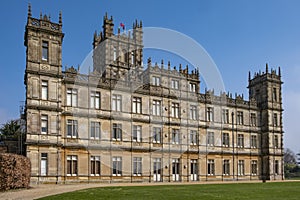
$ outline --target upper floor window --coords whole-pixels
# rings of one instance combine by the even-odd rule
[[[90,106],[91,108],[100,109],[100,92],[96,92],[92,91],[90,95],[91,95],[90,98]]]
[[[154,76],[152,78],[152,85],[156,86],[160,86],[160,77]]]
[[[153,100],[152,114],[158,116],[162,115],[161,114],[161,101],[157,100]]]
[[[132,51],[131,54],[131,64],[133,65],[134,64],[135,56],[134,51]]]
[[[179,133],[179,129],[172,129],[172,143],[175,144],[179,144],[180,140]]]
[[[132,111],[133,113],[137,113],[140,114],[142,109],[142,99],[139,97],[133,97],[132,100]]]
[[[207,145],[210,146],[214,146],[214,132],[208,132],[207,135]]]
[[[42,81],[42,95],[41,96],[42,100],[47,100],[48,98],[48,81]]]
[[[175,118],[179,118],[179,103],[172,103],[172,105],[171,116]]]
[[[134,142],[141,142],[142,140],[142,126],[138,125],[133,125],[133,138],[132,138]]]
[[[48,132],[48,116],[46,115],[42,115],[41,118],[41,133],[43,134],[47,134]]]
[[[77,120],[69,120],[68,118],[67,123],[67,137],[76,138],[78,137],[78,124]]]
[[[251,137],[250,144],[251,148],[257,148],[257,135],[251,135]]]
[[[68,89],[67,90],[67,106],[75,106],[76,108],[77,104],[78,92],[76,89],[72,89],[70,88]]]
[[[194,83],[189,83],[189,91],[192,92],[196,92],[196,84]]]
[[[272,95],[273,101],[276,102],[277,102],[277,89],[275,88],[273,88]]]
[[[115,140],[121,141],[122,139],[122,124],[113,123],[112,139]]]
[[[278,125],[278,117],[277,113],[274,113],[273,116],[273,124],[276,128]]]
[[[223,109],[222,112],[222,121],[224,124],[228,124],[229,122],[229,110],[227,109]]]
[[[214,121],[214,117],[213,108],[211,107],[207,107],[206,113],[207,115],[207,121],[212,122],[210,121]]]
[[[172,79],[171,82],[171,88],[174,89],[179,89],[179,81],[174,79]]]
[[[226,147],[229,147],[229,134],[227,133],[222,133],[222,145]]]
[[[274,146],[275,148],[279,148],[279,142],[278,135],[274,135]]]
[[[256,114],[255,113],[251,113],[250,116],[250,125],[252,126],[256,126],[256,120],[257,122]]]
[[[91,122],[91,139],[100,139],[100,122]]]
[[[198,136],[197,131],[193,130],[191,130],[190,133],[190,144],[193,145],[197,145],[198,143]]]
[[[238,111],[237,114],[237,124],[239,125],[243,125],[244,124],[243,113],[242,111]]]
[[[112,110],[115,111],[121,111],[122,109],[122,97],[121,95],[113,94],[112,97]]]
[[[47,41],[42,41],[42,60],[44,61],[48,61],[48,54],[49,50],[48,52],[49,44]]]
[[[197,120],[197,106],[193,105],[191,105],[190,108],[190,119],[195,120]]]
[[[162,138],[161,132],[161,128],[159,127],[153,127],[153,143],[161,143],[161,138],[162,140],[161,136]]]
[[[238,136],[237,140],[238,138],[237,145],[239,148],[243,148],[244,146],[244,135],[242,134],[238,134]]]
[[[116,47],[113,47],[113,61],[116,61],[117,59],[117,51]]]

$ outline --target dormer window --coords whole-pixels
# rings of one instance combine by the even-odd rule
[[[42,60],[44,61],[48,61],[48,47],[49,45],[47,41],[43,41],[42,44]]]

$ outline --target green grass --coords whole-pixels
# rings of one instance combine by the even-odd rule
[[[162,200],[169,199],[176,200],[174,199],[182,200],[186,199],[193,200],[205,199],[212,200],[218,199],[227,200],[231,199],[242,200],[266,199],[277,200],[281,200],[286,199],[291,200],[300,198],[300,182],[276,182],[271,183],[257,183],[223,184],[210,184],[188,185],[168,185],[146,186],[135,186],[113,187],[107,187],[87,189],[63,194],[46,197],[41,199],[51,200],[60,199],[58,200],[67,199],[73,199],[71,200],[80,199],[120,199],[124,200],[129,199],[135,199],[133,200],[141,199],[145,200],[150,199],[155,199]]]

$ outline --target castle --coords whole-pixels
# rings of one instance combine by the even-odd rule
[[[102,32],[94,34],[93,45],[93,68],[87,75],[72,67],[62,70],[62,45],[64,34],[62,30],[62,17],[60,12],[58,23],[53,22],[45,15],[38,18],[32,17],[30,5],[25,29],[26,65],[24,81],[26,88],[26,155],[30,158],[32,166],[31,181],[39,183],[98,182],[180,182],[224,180],[284,180],[283,165],[283,145],[281,72],[266,68],[265,72],[255,73],[253,77],[249,74],[249,100],[244,100],[243,96],[237,95],[233,97],[225,93],[216,96],[212,90],[200,94],[200,71],[180,67],[171,69],[170,64],[158,66],[148,59],[147,66],[143,66],[143,22],[135,22],[131,33],[114,33],[114,25],[112,17],[104,16]]]

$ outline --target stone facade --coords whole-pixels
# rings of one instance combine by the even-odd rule
[[[132,33],[124,34],[119,29],[116,35],[113,31],[114,26],[112,17],[104,16],[103,31],[94,35],[93,50],[93,69],[87,75],[72,67],[62,70],[62,44],[63,38],[61,13],[58,23],[51,22],[49,17],[41,15],[40,19],[32,18],[30,6],[25,30],[26,62],[25,80],[26,90],[26,137],[27,155],[32,162],[31,178],[32,182],[51,182],[55,183],[68,182],[155,182],[229,180],[275,180],[283,179],[283,146],[281,81],[280,68],[278,73],[273,70],[260,73],[255,73],[254,77],[249,76],[249,102],[239,95],[234,96],[223,93],[215,95],[213,91],[200,92],[199,71],[181,67],[171,69],[170,64],[164,65],[163,60],[160,66],[148,60],[147,66],[143,66],[143,35],[142,22],[134,22]]]

